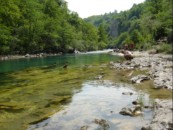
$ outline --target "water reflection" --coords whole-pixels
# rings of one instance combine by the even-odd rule
[[[141,96],[141,92],[136,92],[134,88],[133,87],[126,84],[122,84],[120,83],[118,84],[112,83],[109,81],[88,81],[83,84],[83,86],[82,91],[79,92],[74,95],[71,103],[66,106],[65,109],[59,112],[48,119],[42,122],[35,125],[29,126],[29,130],[65,130],[80,130],[80,129],[85,127],[86,125],[87,130],[95,130],[99,128],[102,129],[99,125],[94,122],[94,120],[99,119],[103,119],[107,121],[109,125],[109,130],[117,130],[115,129],[122,130],[140,130],[142,126],[143,125],[150,121],[152,115],[152,111],[150,110],[144,110],[144,114],[141,116],[133,117],[120,115],[119,113],[120,111],[123,107],[132,106],[132,102]],[[144,104],[148,105],[149,101],[149,95],[142,93],[142,98],[144,102]],[[134,94],[132,95],[123,95],[124,92],[131,92]]]

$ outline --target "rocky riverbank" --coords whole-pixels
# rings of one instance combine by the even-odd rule
[[[153,90],[154,89],[167,89],[171,91],[173,90],[173,81],[172,74],[173,70],[172,57],[171,55],[159,54],[151,54],[147,52],[132,52],[132,56],[135,57],[131,60],[127,60],[122,63],[115,63],[111,62],[112,67],[116,69],[129,70],[138,70],[136,69],[142,70],[146,70],[146,75],[139,75],[130,79],[133,83],[139,83],[143,81],[144,80],[153,80],[154,86]],[[173,128],[173,117],[172,119],[173,111],[173,105],[172,100],[156,100],[154,106],[154,113],[152,121],[146,126],[142,127],[141,130],[172,130]],[[114,55],[118,55],[120,54],[114,53],[110,53]]]
[[[155,103],[154,107],[154,111],[153,118],[151,122],[145,126],[140,129],[143,130],[173,130],[173,107],[172,100],[156,100]]]
[[[132,70],[138,69],[143,70],[147,70],[150,77],[147,77],[154,81],[155,88],[157,89],[161,89],[163,88],[172,90],[172,81],[173,83],[172,72],[173,72],[172,69],[173,66],[172,61],[172,57],[171,55],[157,54],[150,54],[146,52],[142,53],[137,52],[133,52],[133,54],[132,54],[134,58],[133,59],[129,61],[130,60],[125,61],[122,63],[111,63],[113,68],[118,69],[120,69],[127,70],[125,69]]]

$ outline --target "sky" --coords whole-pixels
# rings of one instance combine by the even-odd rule
[[[93,15],[99,15],[111,12],[114,12],[116,9],[118,12],[123,11],[130,9],[133,5],[134,3],[136,4],[144,2],[146,0],[65,0],[68,4],[68,9],[72,11],[77,12],[80,17],[82,18],[86,18]]]

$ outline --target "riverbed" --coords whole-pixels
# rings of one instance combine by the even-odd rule
[[[52,116],[48,119],[42,122],[35,125],[30,126],[28,130],[42,129],[43,130],[79,130],[83,128],[87,128],[88,130],[105,129],[113,130],[117,129],[118,130],[122,129],[135,130],[140,130],[142,126],[151,121],[152,117],[152,109],[145,109],[143,115],[135,117],[125,116],[119,114],[120,110],[124,107],[129,107],[133,106],[132,102],[138,99],[142,100],[145,105],[151,104],[149,99],[149,95],[145,93],[139,92],[130,85],[122,83],[114,83],[110,81],[102,80],[99,81],[95,80],[91,81],[87,81],[82,84],[82,89],[73,96],[71,103],[65,106],[63,110]],[[107,124],[104,126],[95,122],[95,120],[105,120]],[[123,93],[130,92],[134,95],[123,95]]]

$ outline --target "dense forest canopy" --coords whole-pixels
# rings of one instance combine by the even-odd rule
[[[166,38],[167,44],[172,42],[172,6],[171,0],[146,0],[145,2],[138,5],[134,5],[130,10],[118,13],[116,11],[112,13],[104,14],[106,15],[93,16],[86,19],[81,19],[76,12],[73,12],[68,9],[66,1],[62,0],[0,0],[0,55],[12,54],[41,53],[41,52],[52,53],[64,52],[65,53],[76,49],[80,51],[87,51],[107,48],[108,47],[120,46],[125,44],[134,43],[138,49],[142,46],[146,47],[150,46],[160,39]]]
[[[148,49],[152,47],[150,46],[157,45],[159,40],[164,42],[162,43],[166,43],[161,47],[166,47],[167,50],[169,47],[169,52],[171,51],[171,47],[170,43],[172,43],[172,29],[173,25],[172,18],[173,20],[172,8],[172,4],[171,0],[146,0],[145,2],[137,5],[135,3],[133,6],[130,10],[125,11],[118,13],[117,12],[117,11],[111,13],[107,13],[103,15],[93,16],[90,17],[85,19],[85,21],[90,23],[98,27],[100,25],[104,26],[105,29],[108,35],[109,42],[109,46],[114,46],[112,47],[118,46],[122,46],[126,44],[134,43],[136,48],[138,49],[142,48],[144,49]]]
[[[67,7],[67,3],[63,0],[0,0],[0,54],[17,54],[36,53],[45,52],[50,53],[67,52],[76,49],[82,51],[86,51],[100,49],[99,47],[102,42],[101,40],[98,41],[99,37],[98,30],[95,26],[86,22],[79,17],[77,13],[69,11]]]

